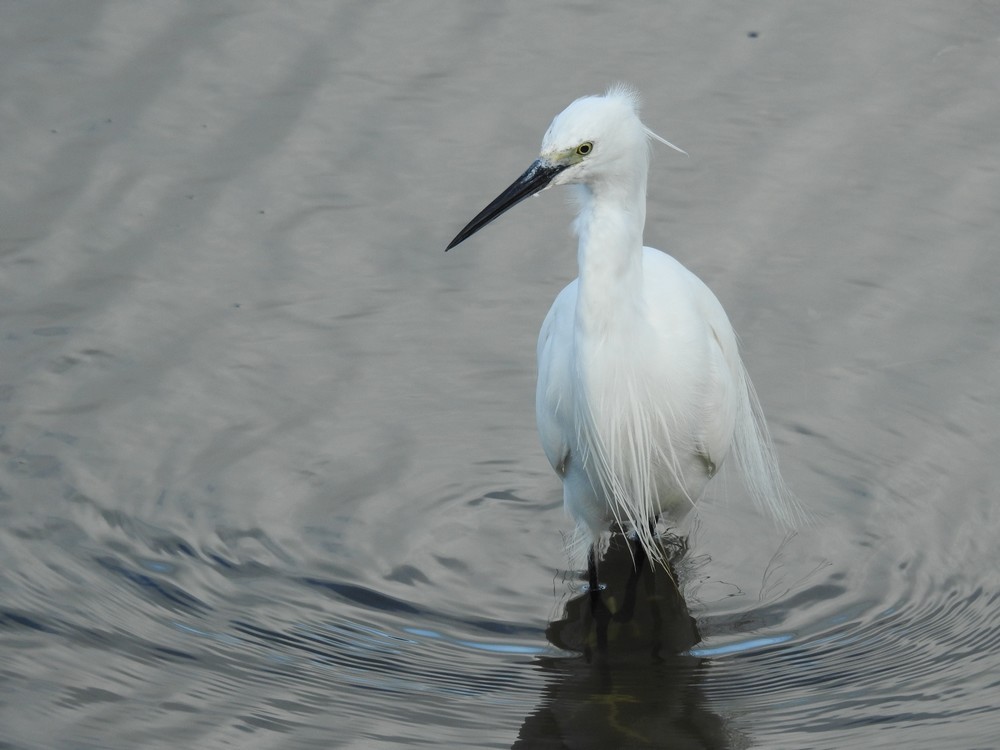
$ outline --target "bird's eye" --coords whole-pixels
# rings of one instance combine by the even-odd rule
[[[591,153],[594,147],[594,143],[588,141],[579,145],[576,150],[576,153],[581,156],[585,156]]]

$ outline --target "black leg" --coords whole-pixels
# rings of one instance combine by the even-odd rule
[[[650,562],[649,557],[637,533],[632,551],[633,569],[626,584],[624,596],[621,607],[613,619],[620,621],[628,621],[632,618],[636,601],[637,589],[639,579],[642,575],[644,566]],[[647,595],[652,595],[652,587],[655,580],[655,572],[651,569],[646,586]],[[649,520],[650,533],[655,537],[656,518]]]
[[[633,556],[634,566],[637,572],[649,560],[646,552],[637,533],[635,534],[635,545],[633,549]],[[655,517],[648,520],[650,534],[652,538],[656,538],[656,526],[657,520]]]
[[[608,627],[612,617],[610,611],[602,600],[598,579],[597,568],[596,545],[590,549],[588,557],[588,573],[589,595],[591,610],[595,631],[597,653],[602,654],[607,653],[608,637]],[[588,661],[590,657],[589,649],[586,653]]]
[[[642,545],[641,540],[638,535],[636,535],[632,558],[633,558],[635,571],[638,573],[647,561],[647,554],[644,546]]]
[[[588,555],[588,579],[589,587],[592,597],[599,589],[597,572],[596,547],[592,546]]]

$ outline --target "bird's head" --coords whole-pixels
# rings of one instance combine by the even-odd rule
[[[594,184],[601,181],[626,179],[641,175],[644,182],[648,161],[648,139],[652,137],[681,152],[686,153],[653,133],[642,124],[638,114],[638,95],[628,87],[618,83],[602,96],[590,96],[577,99],[554,119],[543,139],[540,156],[520,177],[482,211],[456,236],[447,249],[455,246],[525,199],[554,185],[573,184]]]
[[[632,90],[620,85],[601,96],[589,96],[577,99],[554,119],[543,139],[539,160],[556,171],[548,185],[589,183],[610,178],[625,172],[644,169],[647,159],[647,132],[638,115],[638,97]]]

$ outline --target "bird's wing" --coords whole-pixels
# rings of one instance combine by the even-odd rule
[[[656,322],[662,330],[684,332],[677,345],[683,347],[682,352],[669,352],[669,370],[673,376],[671,397],[676,398],[686,393],[692,401],[677,403],[676,408],[692,416],[691,424],[697,438],[697,447],[710,477],[721,464],[730,450],[743,376],[736,337],[727,315],[713,292],[693,273],[669,255],[650,248],[645,248],[644,269],[651,299],[657,298],[656,314],[662,317]]]
[[[573,406],[571,402],[573,357],[570,348],[573,344],[573,323],[576,304],[577,283],[574,279],[557,297],[550,309],[541,327],[537,348],[538,374],[536,396],[536,415],[539,434],[544,451],[550,463],[560,476],[565,476],[569,454],[569,434]]]

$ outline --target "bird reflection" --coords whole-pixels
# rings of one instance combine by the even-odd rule
[[[644,563],[636,566],[628,540],[616,533],[601,566],[601,590],[587,590],[567,602],[562,617],[550,624],[545,632],[550,644],[578,656],[546,657],[537,662],[549,680],[540,705],[524,722],[513,750],[556,748],[588,749],[633,748],[729,748],[741,745],[722,718],[709,710],[700,684],[707,665],[686,653],[701,640],[698,629],[676,584],[676,566],[687,549],[679,538],[657,539],[669,567]]]

